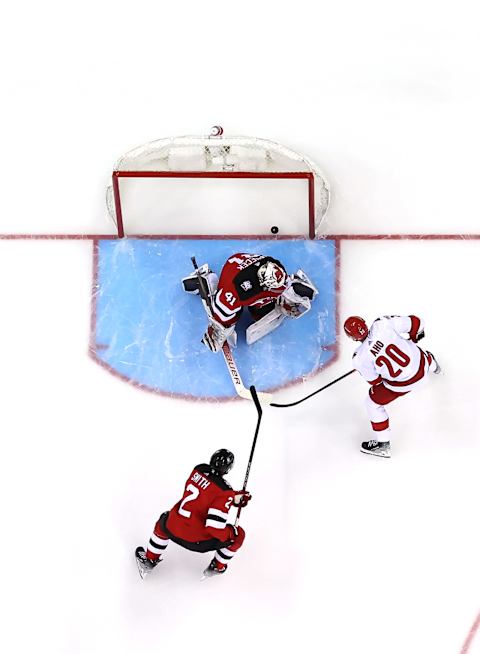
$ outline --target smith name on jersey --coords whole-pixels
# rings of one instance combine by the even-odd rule
[[[177,537],[189,542],[199,541],[216,538],[222,541],[227,540],[232,532],[227,528],[228,514],[234,498],[234,492],[226,480],[220,475],[214,473],[208,464],[199,464],[194,468],[185,485],[183,497],[170,511],[166,526]]]

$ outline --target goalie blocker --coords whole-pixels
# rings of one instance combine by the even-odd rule
[[[255,322],[247,328],[246,335],[247,345],[254,343],[278,327],[286,317],[297,319],[310,310],[312,301],[319,292],[306,274],[301,269],[290,277],[279,260],[267,256],[238,253],[228,259],[223,267],[219,280],[216,274],[209,269],[208,264],[204,264],[197,270],[206,283],[211,301],[208,304],[204,302],[209,318],[209,325],[201,341],[212,351],[219,352],[226,340],[233,347],[236,343],[235,327],[245,306],[249,310]],[[199,294],[199,280],[196,272],[182,279],[183,288],[187,293]]]

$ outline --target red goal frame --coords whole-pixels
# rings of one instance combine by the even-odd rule
[[[112,175],[112,184],[117,226],[118,238],[124,238],[125,234],[123,220],[119,184],[119,178],[124,177],[136,178],[141,177],[150,178],[154,177],[165,178],[239,178],[294,179],[305,179],[308,183],[308,235],[309,239],[315,239],[315,183],[314,174],[308,171],[286,172],[264,172],[192,171],[141,171],[115,170]]]

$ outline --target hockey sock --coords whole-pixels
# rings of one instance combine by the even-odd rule
[[[153,533],[149,541],[148,547],[146,553],[147,558],[153,561],[158,561],[162,554],[168,546],[169,542],[168,538],[161,528],[158,522],[157,523]]]
[[[221,549],[216,551],[214,557],[216,561],[219,568],[226,567],[233,557],[235,553],[230,550],[226,548]]]
[[[221,562],[215,557],[214,558],[215,564],[217,569],[219,570],[223,570],[227,568],[227,565]]]

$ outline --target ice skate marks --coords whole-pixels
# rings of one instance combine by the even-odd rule
[[[274,332],[249,347],[245,341],[245,329],[251,323],[246,311],[240,320],[238,344],[233,353],[245,387],[254,384],[261,391],[267,391],[300,381],[327,366],[336,357],[336,245],[334,240],[308,241],[270,241],[126,239],[121,241],[106,240],[98,242],[93,284],[91,354],[95,361],[115,375],[143,389],[165,395],[192,398],[222,400],[236,397],[236,393],[221,355],[209,351],[199,342],[207,325],[205,314],[197,298],[184,293],[180,280],[191,268],[190,257],[194,252],[199,263],[208,262],[212,268],[220,268],[231,252],[244,250],[269,254],[280,259],[291,272],[302,267],[310,276],[320,292],[309,314],[300,320],[287,320]]]

